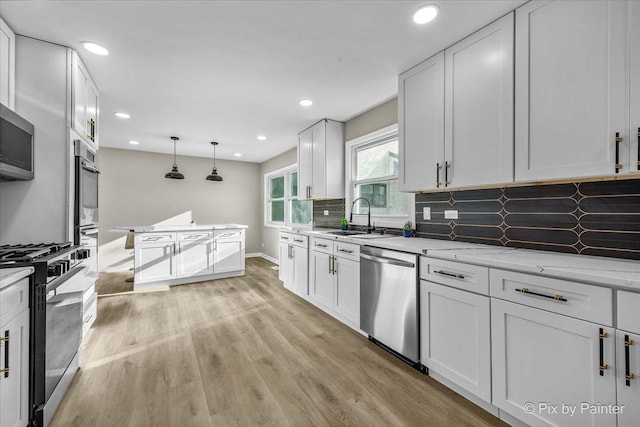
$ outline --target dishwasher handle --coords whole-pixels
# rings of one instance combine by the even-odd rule
[[[414,268],[415,264],[413,263],[387,257],[373,256],[360,253],[360,257],[374,262],[399,266],[401,267]]]

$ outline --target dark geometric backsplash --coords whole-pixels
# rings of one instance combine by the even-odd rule
[[[570,253],[640,260],[640,179],[627,180],[544,185],[444,192],[416,195],[416,236],[421,237]],[[444,209],[458,209],[458,220],[444,219]],[[423,207],[431,207],[431,221],[423,221]]]

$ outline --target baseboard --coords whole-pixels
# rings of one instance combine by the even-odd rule
[[[274,258],[263,253],[247,253],[244,258],[260,257],[271,262],[277,264],[275,265],[279,265],[279,260],[276,258]]]

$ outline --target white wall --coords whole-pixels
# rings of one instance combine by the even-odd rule
[[[57,45],[24,37],[16,36],[16,90],[15,111],[35,126],[34,147],[34,179],[29,181],[0,182],[0,244],[43,242],[60,242],[69,240],[67,217],[67,188],[69,165],[67,115],[68,49]]]
[[[199,224],[234,223],[249,225],[246,235],[246,253],[260,252],[260,242],[262,223],[260,164],[244,162],[217,160],[217,168],[224,181],[215,183],[204,179],[212,170],[212,159],[183,156],[176,158],[179,169],[185,176],[184,180],[165,179],[164,175],[170,170],[173,162],[172,155],[110,148],[101,148],[99,152],[99,165],[101,172],[99,187],[100,229],[99,238],[99,265],[101,270],[125,270],[132,266],[132,250],[124,250],[125,234],[110,232],[113,227],[120,226],[163,224],[188,224],[192,218]]]

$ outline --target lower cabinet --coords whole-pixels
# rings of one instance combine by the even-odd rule
[[[244,237],[240,238],[220,238],[214,237],[213,260],[213,273],[217,274],[245,270],[245,264]]]
[[[3,288],[0,292],[0,427],[23,427],[27,425],[29,420],[28,412],[29,386],[29,307],[28,303],[29,289],[29,279],[25,278],[13,285]]]
[[[360,278],[359,245],[324,239],[314,238],[311,246],[319,249],[310,251],[309,260],[309,299],[352,327],[359,329],[360,319]]]
[[[284,284],[285,288],[301,296],[305,296],[309,294],[308,285],[308,251],[307,247],[308,237],[291,233],[281,233],[280,237],[279,254],[279,278]]]
[[[491,358],[490,297],[484,296],[423,280],[420,284],[420,332],[421,344],[420,351],[422,364],[450,381],[486,401],[491,402]]]
[[[618,416],[618,427],[635,427],[640,426],[640,335],[631,333],[624,331],[616,330],[616,348],[617,362],[616,367],[617,393],[618,405],[625,405],[622,411]]]
[[[588,408],[584,409],[581,405],[616,405],[615,333],[613,329],[589,322],[493,298],[491,302],[492,338],[492,366],[493,404],[532,426],[616,426],[616,414],[595,414]]]
[[[188,241],[180,241],[177,243],[176,268],[178,277],[187,277],[205,275],[210,275],[214,273],[212,249],[212,239]]]
[[[156,243],[141,243],[135,245],[135,258],[136,262],[135,271],[135,283],[146,283],[150,282],[175,279],[177,277],[176,260],[174,256],[175,246],[175,242],[158,242]]]

